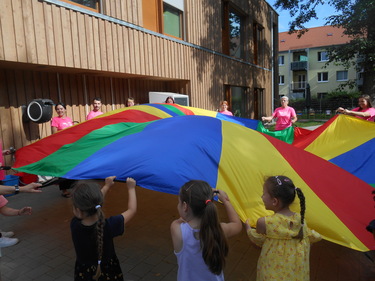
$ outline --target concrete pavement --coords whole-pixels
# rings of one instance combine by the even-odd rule
[[[21,242],[14,246],[2,249],[3,255],[0,259],[1,281],[24,281],[33,280],[44,281],[57,280],[61,281],[73,280],[73,275],[75,255],[70,235],[69,223],[72,216],[72,208],[70,199],[62,198],[57,186],[51,186],[45,188],[42,194],[19,194],[8,198],[10,206],[16,208],[27,206],[32,206],[34,215],[26,217],[8,217],[0,216],[0,226],[3,231],[14,231]],[[173,252],[169,229],[170,223],[177,218],[177,196],[151,191],[137,187],[138,207],[138,212],[136,216],[130,223],[123,236],[115,239],[116,252],[120,260],[124,275],[126,281],[169,281],[176,280],[177,264]],[[311,252],[311,281],[375,281],[375,265],[363,254],[326,241],[322,241],[314,245]],[[226,281],[256,281],[256,265],[260,250],[251,245],[244,231],[239,235],[229,240],[230,251],[225,272]],[[104,206],[106,216],[117,214],[123,211],[127,202],[127,193],[125,185],[117,182],[107,196]],[[225,213],[222,207],[218,204],[222,219],[225,220]]]

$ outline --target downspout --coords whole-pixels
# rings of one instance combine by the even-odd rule
[[[273,18],[274,14],[272,10],[271,9],[270,13],[271,37],[271,77],[271,94],[272,98],[271,103],[271,112],[273,112],[274,108],[275,91],[274,90],[275,85],[274,84],[274,33],[274,24],[273,26],[274,21]]]

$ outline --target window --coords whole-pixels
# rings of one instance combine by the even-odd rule
[[[278,62],[279,66],[284,65],[284,56],[279,56],[278,58]]]
[[[318,82],[328,82],[328,72],[321,72],[319,73],[318,74]]]
[[[259,24],[255,22],[254,21],[253,30],[254,52],[254,63],[258,65],[263,66],[264,50],[265,50],[264,45],[264,27]]]
[[[336,77],[337,81],[347,81],[348,79],[348,71],[337,71],[336,73]]]
[[[63,1],[77,6],[91,10],[98,12],[99,12],[100,2],[100,0],[61,0]]]
[[[143,27],[150,30],[160,33],[166,34],[183,40],[184,34],[184,0],[166,0],[162,1],[158,0],[143,0]]]
[[[279,75],[279,85],[284,85],[285,79],[284,75]]]
[[[164,1],[163,8],[164,33],[178,38],[182,38],[183,30],[182,31],[183,21],[183,11],[171,5],[166,3],[167,2],[177,2],[175,1]],[[179,2],[183,2],[181,1],[176,1]]]
[[[238,58],[244,58],[244,18],[242,14],[230,6],[229,2],[224,2],[223,9],[223,22],[222,35],[223,41],[222,43],[223,53]]]
[[[327,51],[321,51],[323,52],[318,52],[318,61],[321,62],[328,61],[328,55]]]

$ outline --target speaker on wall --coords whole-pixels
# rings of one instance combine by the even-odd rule
[[[42,123],[50,121],[52,117],[53,110],[53,106],[54,104],[52,100],[48,99],[34,99],[34,100],[30,102],[27,106],[26,114],[27,114],[28,119],[34,122],[38,123]]]

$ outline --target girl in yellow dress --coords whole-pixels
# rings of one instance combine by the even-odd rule
[[[257,267],[257,281],[274,281],[278,280],[299,281],[306,281],[310,280],[309,266],[310,244],[321,240],[321,235],[307,227],[304,216],[305,214],[305,198],[300,188],[294,186],[293,182],[288,177],[282,176],[274,176],[266,179],[263,188],[263,192],[262,199],[266,209],[275,212],[270,216],[262,217],[257,220],[256,229],[252,229],[247,220],[245,226],[248,235],[251,241],[262,248]],[[292,212],[289,207],[295,199],[297,193],[300,203],[300,214]]]

